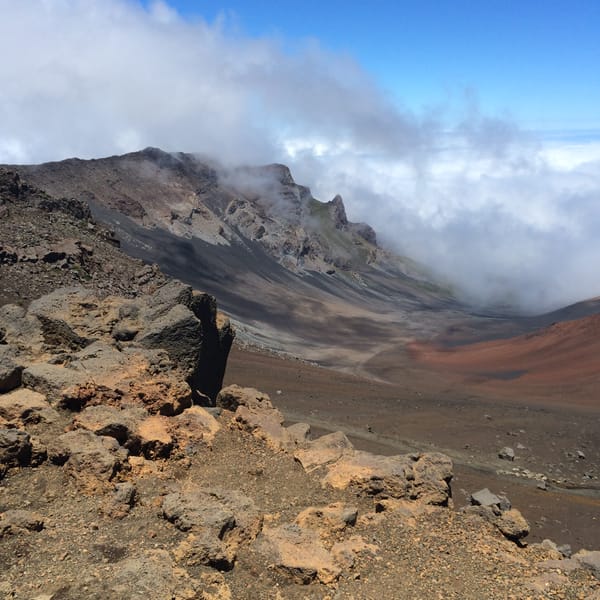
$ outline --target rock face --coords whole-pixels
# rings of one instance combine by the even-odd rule
[[[154,147],[130,154],[92,161],[72,160],[38,166],[34,169],[19,166],[19,171],[35,184],[54,195],[82,198],[109,209],[116,210],[149,227],[160,227],[182,237],[195,237],[212,244],[223,245],[237,244],[246,245],[258,244],[284,267],[295,272],[360,269],[370,262],[377,260],[379,252],[374,231],[366,224],[349,222],[342,199],[339,195],[326,204],[316,200],[307,187],[296,184],[288,168],[281,164],[224,169],[202,162],[190,154],[169,154]]]
[[[27,312],[8,305],[0,308],[0,325],[6,332],[6,339],[25,368],[22,377],[24,384],[46,394],[51,402],[64,405],[71,401],[76,403],[92,382],[96,391],[103,389],[106,396],[110,390],[126,402],[128,389],[146,399],[147,405],[164,414],[180,412],[193,401],[198,403],[215,397],[220,388],[227,358],[234,336],[233,330],[228,320],[219,316],[213,299],[207,295],[194,293],[189,286],[173,281],[157,288],[152,295],[132,300],[115,297],[102,298],[82,288],[60,289],[31,303]],[[152,385],[162,398],[152,398]],[[188,383],[187,391],[181,387],[181,379]],[[138,376],[144,371],[148,374],[145,381]],[[13,371],[20,374],[19,367],[15,365]],[[7,369],[13,363],[6,359]],[[89,400],[81,397],[82,405]]]

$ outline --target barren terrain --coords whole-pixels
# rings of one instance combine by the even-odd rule
[[[463,505],[465,495],[483,487],[504,492],[532,523],[532,539],[541,540],[547,536],[560,543],[570,543],[574,548],[595,546],[600,538],[600,410],[588,404],[574,407],[544,402],[542,397],[528,397],[526,404],[519,398],[477,393],[435,372],[418,368],[406,353],[387,356],[388,364],[393,364],[394,381],[389,383],[338,372],[297,360],[284,359],[271,353],[253,351],[235,346],[229,360],[225,381],[257,386],[272,395],[290,421],[305,421],[324,432],[342,428],[358,446],[385,454],[435,448],[449,454],[455,462],[454,494],[457,505]],[[511,462],[498,459],[498,452],[504,445],[515,448],[516,458]],[[544,476],[548,482],[545,490],[538,489],[536,476]],[[577,449],[585,454],[585,459],[577,458]]]
[[[599,599],[598,553],[567,557],[582,548],[597,549],[600,536],[600,408],[598,404],[597,300],[533,318],[475,313],[440,289],[382,262],[347,271],[294,273],[253,240],[218,246],[159,227],[150,228],[96,203],[95,216],[114,228],[130,258],[121,253],[110,230],[91,218],[84,201],[53,198],[9,175],[3,179],[0,231],[0,305],[5,304],[0,338],[5,364],[0,495],[0,592],[10,599],[124,598],[192,599],[265,598],[542,598]],[[213,404],[231,332],[209,296],[168,280],[157,267],[139,261],[157,261],[164,272],[216,296],[237,325],[238,339],[229,358],[224,384],[250,386],[270,394],[276,409],[260,391],[235,389],[207,410],[191,403]],[[481,506],[471,494],[488,487],[493,500]],[[14,385],[27,401],[11,401]]]

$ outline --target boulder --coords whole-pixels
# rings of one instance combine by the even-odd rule
[[[148,296],[143,303],[142,310],[144,314],[144,318],[149,321],[160,319],[176,306],[181,305],[188,307],[192,304],[192,288],[188,285],[184,284],[177,280],[171,279],[154,290],[152,294]]]
[[[221,426],[217,420],[206,410],[199,406],[192,406],[170,420],[170,430],[177,440],[177,444],[179,448],[189,455],[193,455],[204,445],[210,446]]]
[[[169,420],[165,417],[154,415],[150,416],[145,409],[141,408],[120,409],[112,406],[99,405],[87,407],[73,419],[74,426],[83,428],[100,436],[112,437],[121,445],[134,455],[142,455],[146,458],[151,459],[168,457],[173,449],[174,441],[169,431]]]
[[[176,492],[166,495],[162,504],[163,516],[181,531],[193,531],[210,530],[217,538],[222,539],[225,533],[235,527],[235,518],[233,512],[227,508],[213,495],[209,492],[197,489],[186,492]]]
[[[447,456],[436,453],[427,453],[415,455],[381,456],[359,451],[355,451],[345,454],[335,462],[327,466],[328,471],[322,481],[338,489],[351,487],[364,494],[371,495],[383,495],[394,498],[405,498],[413,500],[419,500],[425,504],[446,505],[451,495],[449,483],[452,477],[452,462]]]
[[[296,423],[285,428],[290,439],[295,446],[302,446],[306,445],[310,438],[311,428],[309,424],[305,423]]]
[[[331,554],[334,560],[342,569],[346,570],[354,567],[356,554],[363,552],[368,552],[375,555],[378,549],[376,545],[366,543],[362,537],[358,535],[353,535],[347,540],[336,542],[331,549]]]
[[[413,472],[412,488],[410,498],[414,500],[418,500],[425,504],[446,506],[451,496],[451,489],[450,485],[453,475],[453,465],[451,459],[447,456],[441,453],[431,452],[422,453],[413,458],[412,466]]]
[[[582,550],[573,555],[573,558],[580,563],[583,567],[587,569],[593,574],[595,578],[600,580],[600,551],[592,551]]]
[[[140,422],[134,434],[139,438],[141,454],[147,459],[167,458],[170,454],[174,446],[174,441],[169,431],[169,418],[158,415],[152,415]]]
[[[141,346],[151,348],[160,348],[166,350],[173,362],[189,377],[195,370],[199,361],[202,342],[202,326],[191,310],[178,303],[165,314],[150,322],[139,333],[136,340]]]
[[[8,468],[26,466],[30,464],[32,453],[32,445],[30,436],[24,431],[16,429],[0,429],[0,477],[3,476]]]
[[[52,318],[39,313],[38,318],[41,324],[42,336],[45,344],[54,351],[77,351],[87,346],[92,340],[83,337],[79,335],[62,319]]]
[[[498,506],[500,503],[500,498],[491,492],[488,488],[485,488],[471,494],[471,504],[476,505],[490,507],[494,505]]]
[[[512,461],[514,461],[515,457],[515,453],[513,449],[510,447],[503,447],[498,453],[498,457],[503,460]]]
[[[24,308],[16,305],[9,304],[0,306],[0,327],[4,333],[4,344],[9,344],[12,348],[20,353],[28,354],[31,350],[38,351],[43,343],[40,322],[35,316],[27,314]]]
[[[20,386],[22,379],[21,375],[23,370],[23,366],[15,361],[15,352],[9,345],[0,345],[0,394],[8,392]]]
[[[51,461],[59,464],[66,462],[66,467],[75,478],[80,480],[84,484],[88,481],[94,488],[94,479],[104,482],[111,481],[124,466],[128,453],[126,449],[122,448],[114,438],[105,436],[98,436],[90,431],[82,430],[75,430],[59,436],[54,446],[50,448],[48,453]]]
[[[59,415],[55,410],[51,408],[44,395],[26,388],[21,388],[0,396],[0,417],[6,420],[26,424],[44,422],[49,423],[58,421]]]
[[[529,525],[518,509],[511,508],[511,509],[502,512],[492,521],[504,536],[513,541],[520,541],[528,535],[530,530]]]
[[[218,408],[236,411],[231,421],[231,426],[253,434],[257,438],[263,440],[271,449],[292,452],[299,446],[305,444],[310,428],[307,424],[297,424],[290,427],[283,427],[284,418],[281,412],[272,405],[269,396],[252,388],[241,388],[235,384],[221,390],[217,398]]]
[[[335,432],[320,437],[310,442],[306,448],[297,449],[294,453],[294,457],[302,466],[307,471],[336,461],[341,458],[344,454],[351,453],[354,447],[344,433],[340,432]]]
[[[267,409],[272,409],[273,406],[268,395],[250,387],[243,387],[233,384],[221,389],[216,399],[217,406],[230,411],[235,412],[239,406],[244,406],[248,408]]]
[[[173,416],[179,414],[186,409],[192,406],[192,395],[189,385],[183,381],[178,380],[174,373],[168,376],[152,378],[141,378],[129,382],[121,401],[122,405],[141,405],[152,414],[158,414],[166,416]]]
[[[139,380],[140,366],[145,364],[150,374],[187,384],[191,403],[213,402],[221,386],[227,358],[235,334],[227,318],[217,312],[215,299],[177,281],[171,281],[134,301],[110,296],[102,299],[87,289],[75,287],[58,289],[32,302],[28,310],[9,305],[0,308],[0,326],[8,343],[29,360],[26,385],[47,394],[52,403],[57,402],[62,389],[89,383],[87,373],[94,372],[95,387],[125,387],[128,379]],[[54,354],[50,370],[42,362],[48,360],[48,352]],[[76,376],[70,371],[78,371],[82,375]]]
[[[102,509],[103,513],[113,518],[118,519],[125,518],[136,503],[137,499],[137,490],[134,484],[130,482],[120,482],[115,485],[113,493],[107,498]]]
[[[162,504],[163,516],[182,531],[188,531],[196,536],[194,543],[181,549],[187,560],[198,561],[203,556],[208,560],[220,562],[223,555],[227,560],[221,563],[220,568],[227,568],[228,564],[233,562],[239,545],[254,540],[262,530],[263,520],[253,501],[240,492],[235,490],[204,489],[197,487],[191,488],[166,495]],[[224,545],[217,543],[219,539]],[[207,547],[207,537],[210,542]]]
[[[268,447],[274,450],[286,449],[293,444],[292,439],[283,426],[284,417],[279,410],[272,408],[268,409],[260,408],[250,408],[246,406],[239,406],[236,411],[232,420],[232,425],[240,429],[251,433],[256,437],[264,441]]]
[[[325,548],[316,531],[304,529],[297,525],[288,524],[275,527],[265,527],[257,541],[257,547],[260,553],[266,556],[274,568],[298,583],[307,584],[317,580],[325,584],[335,583],[341,574],[341,568],[334,560],[333,555]]]
[[[350,487],[368,495],[376,495],[382,493],[395,498],[406,498],[410,496],[413,476],[412,467],[412,458],[404,456],[383,456],[361,451],[354,451],[345,454],[332,464],[328,465],[328,471],[322,481],[335,488],[342,489]]]
[[[518,509],[511,508],[507,510],[502,510],[497,504],[489,506],[477,505],[470,506],[465,509],[468,513],[476,514],[483,518],[495,526],[509,540],[522,544],[522,540],[528,535],[530,530],[529,525]]]
[[[35,390],[45,395],[49,402],[54,405],[60,405],[62,398],[63,392],[70,388],[85,385],[89,379],[89,375],[84,372],[77,371],[71,368],[59,365],[40,363],[28,366],[23,372],[23,384],[27,387]]]
[[[139,454],[139,441],[135,437],[135,432],[139,424],[143,419],[148,417],[148,413],[142,408],[131,408],[123,410],[112,406],[99,405],[87,407],[75,416],[73,420],[74,427],[90,431],[97,435],[112,437],[121,445],[128,448],[134,454]]]
[[[233,568],[235,559],[235,553],[231,548],[218,538],[206,531],[202,531],[197,534],[191,533],[188,535],[187,539],[180,543],[173,553],[177,562],[193,573],[199,567],[206,566],[211,567],[220,571],[228,571]]]

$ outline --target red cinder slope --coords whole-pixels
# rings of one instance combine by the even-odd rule
[[[525,384],[548,387],[570,385],[582,387],[590,391],[590,385],[600,384],[600,314],[575,320],[557,323],[529,334],[511,338],[470,344],[449,348],[430,343],[413,342],[409,347],[412,358],[425,366],[459,375],[466,382],[508,388]]]

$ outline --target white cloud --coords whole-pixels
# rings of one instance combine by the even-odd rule
[[[187,22],[164,0],[156,0],[146,9],[131,0],[0,0],[0,50],[4,58],[0,66],[0,162],[39,162],[72,156],[93,157],[135,150],[151,144],[167,150],[205,153],[228,163],[288,162],[298,182],[311,185],[315,194],[325,201],[337,193],[344,195],[350,217],[370,222],[389,245],[435,268],[480,302],[510,300],[538,310],[600,294],[600,235],[600,144],[550,141],[546,146],[521,130],[509,118],[485,115],[470,92],[456,124],[448,123],[444,111],[416,114],[398,107],[351,57],[330,54],[311,41],[292,54],[273,39],[253,39],[228,31],[226,18],[212,24],[198,20]]]

